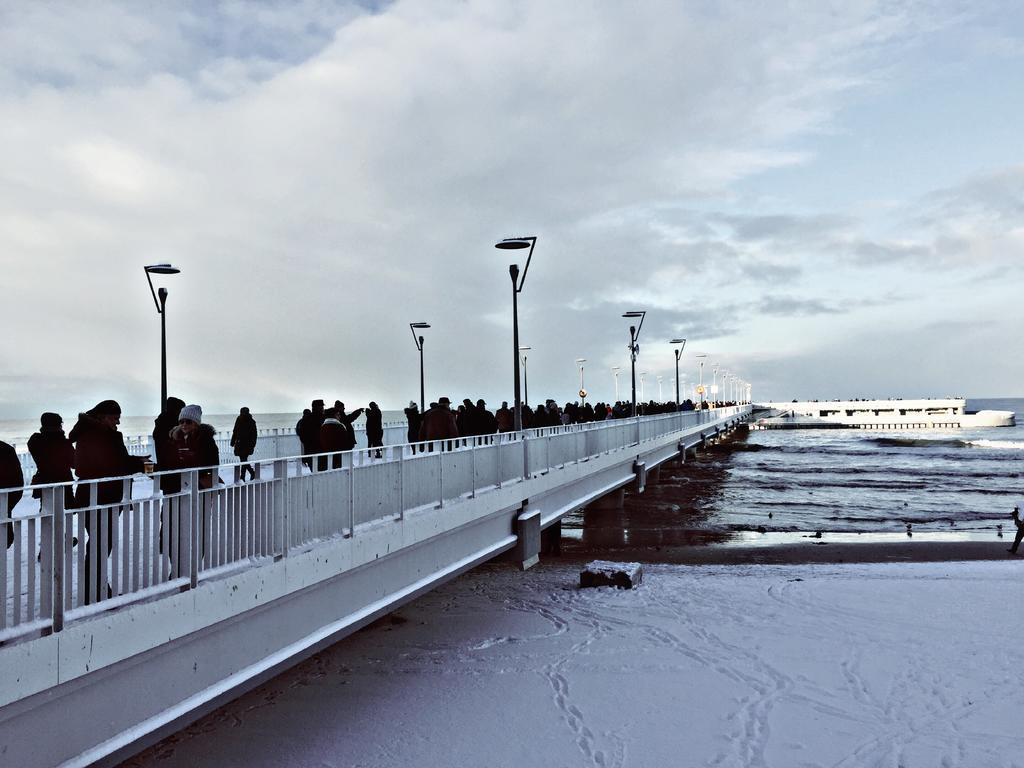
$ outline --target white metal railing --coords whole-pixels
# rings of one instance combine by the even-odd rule
[[[747,412],[747,407],[731,407],[434,441],[305,457],[299,456],[250,460],[257,475],[251,482],[218,482],[217,472],[241,465],[213,468],[214,484],[201,488],[203,469],[35,486],[42,492],[39,507],[30,513],[7,517],[9,491],[0,491],[0,641],[36,632],[60,631],[67,620],[165,592],[190,588],[211,575],[280,556],[331,537],[352,535],[365,523],[400,518],[412,510],[442,507],[453,500],[470,497],[568,465]],[[161,493],[159,476],[181,475],[181,491]]]

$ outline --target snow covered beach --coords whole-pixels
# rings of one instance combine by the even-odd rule
[[[635,591],[577,589],[578,563],[554,560],[523,573],[501,565],[484,566],[435,591],[224,707],[125,764],[173,766],[824,766],[1024,766],[1024,740],[1019,716],[1024,706],[1019,670],[1024,659],[1024,616],[1020,611],[1022,561],[821,565],[645,565],[645,583]]]

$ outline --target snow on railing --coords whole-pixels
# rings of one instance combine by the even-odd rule
[[[249,459],[256,476],[249,482],[237,481],[241,464],[22,488],[25,498],[12,518],[7,516],[8,502],[16,490],[0,491],[0,548],[0,641],[36,632],[61,631],[65,621],[139,599],[191,587],[213,574],[280,556],[331,537],[354,535],[361,524],[401,518],[411,510],[441,507],[570,464],[747,412],[747,407],[732,407],[537,429],[324,454]],[[31,490],[40,492],[39,508],[33,508]]]

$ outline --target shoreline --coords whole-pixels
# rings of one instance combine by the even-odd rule
[[[776,565],[916,562],[948,562],[990,560],[1024,560],[1024,545],[1016,555],[1007,552],[1013,541],[1012,535],[1002,537],[941,534],[919,534],[909,540],[905,534],[865,534],[844,535],[817,539],[806,534],[786,535],[784,540],[752,542],[748,541],[718,542],[685,545],[620,547],[604,549],[589,549],[563,542],[563,550],[557,561],[568,563],[578,562],[582,564],[596,559],[657,564],[700,565],[745,565],[768,564]]]

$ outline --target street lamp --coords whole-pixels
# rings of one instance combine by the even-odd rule
[[[157,311],[161,319],[161,406],[160,411],[161,415],[166,409],[167,393],[166,333],[166,317],[165,312],[168,293],[167,288],[161,287],[155,292],[152,281],[152,275],[169,275],[178,274],[181,270],[166,263],[143,266]]]
[[[586,391],[584,385],[584,364],[587,360],[584,358],[579,358],[574,361],[578,364],[580,373],[579,396],[582,402],[585,406],[586,398]]]
[[[632,416],[637,416],[636,395],[636,368],[635,364],[639,349],[637,342],[642,325],[647,311],[630,311],[623,314],[622,317],[627,318],[640,318],[640,322],[639,326],[629,326],[631,341],[628,348],[630,352],[631,364],[632,404]]]
[[[703,409],[704,399],[703,375],[704,359],[708,356],[705,354],[698,354],[697,356],[699,363],[699,378],[698,393],[700,397],[701,408]]]
[[[680,404],[680,396],[679,389],[680,385],[679,362],[686,343],[685,337],[671,340],[670,344],[675,345],[681,345],[673,350],[675,359],[676,374],[675,381],[675,395],[677,411],[679,410]]]
[[[619,400],[618,378],[620,370],[620,366],[613,366],[611,369],[613,373],[614,377],[615,387],[615,400],[616,404]]]
[[[527,357],[526,352],[532,349],[530,346],[520,346],[519,351],[524,354],[521,355],[523,380],[523,396],[524,404],[529,406],[528,389],[527,362]]]
[[[517,432],[522,430],[522,403],[520,393],[520,368],[519,345],[518,312],[518,295],[522,290],[536,241],[535,235],[525,237],[507,238],[495,244],[495,248],[503,250],[514,250],[529,249],[526,262],[520,278],[519,265],[514,263],[509,266],[509,272],[512,284],[513,312],[514,393],[515,404],[514,419],[514,428]]]
[[[657,375],[657,379],[659,395],[659,403],[663,402],[663,391],[662,387],[663,377],[662,375]]]
[[[420,410],[421,414],[425,412],[424,379],[424,362],[423,349],[424,337],[416,333],[417,329],[426,329],[431,327],[428,323],[422,322],[409,323],[409,325],[417,348],[419,353],[420,363]]]
[[[645,390],[644,385],[647,372],[640,372],[640,378],[641,394],[640,399],[642,403],[645,402]]]
[[[713,396],[713,402],[719,402],[718,393],[718,374],[720,366],[719,364],[715,364],[712,369],[713,373],[713,381],[711,389],[711,393]],[[724,375],[723,378],[723,395],[722,399],[724,400],[725,389],[724,382]]]

